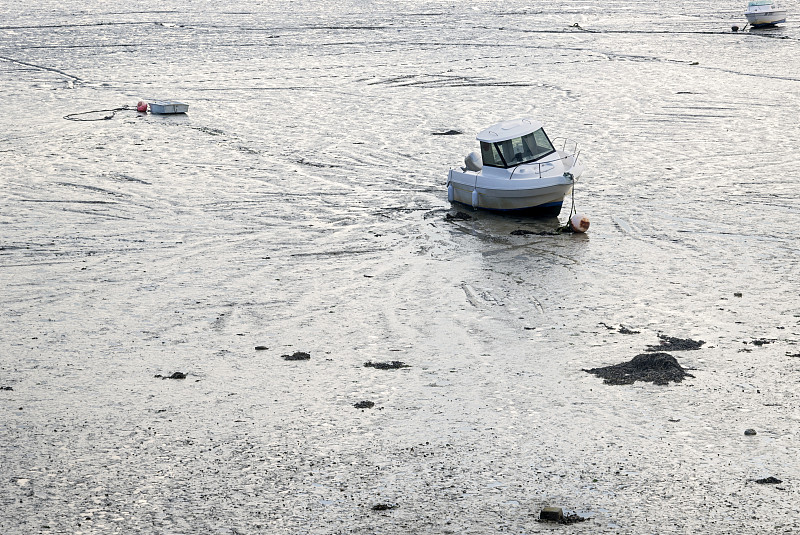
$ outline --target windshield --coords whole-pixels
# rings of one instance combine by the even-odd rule
[[[488,166],[506,168],[536,161],[556,151],[542,128],[521,137],[494,143],[481,142],[481,149],[483,164]]]

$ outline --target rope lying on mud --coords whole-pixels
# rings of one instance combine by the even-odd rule
[[[128,106],[124,106],[119,108],[95,110],[82,112],[78,112],[66,115],[62,118],[69,120],[78,121],[91,121],[110,120],[120,111],[130,110],[134,109]],[[79,116],[93,114],[102,113],[111,111],[110,115],[98,118],[79,118]]]

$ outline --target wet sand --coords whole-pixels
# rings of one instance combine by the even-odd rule
[[[528,4],[377,3],[339,2],[264,5],[241,1],[224,7],[105,2],[100,9],[80,2],[17,6],[0,24],[0,182],[0,284],[4,297],[0,317],[0,533],[326,534],[343,533],[763,533],[800,531],[799,396],[800,260],[796,252],[799,126],[788,111],[800,109],[800,8],[790,1],[790,23],[777,30],[731,33],[744,17],[708,1],[690,5],[566,2],[544,12]],[[551,135],[578,139],[587,170],[576,190],[577,209],[592,219],[587,235],[553,234],[566,218],[537,220],[492,214],[446,203],[445,176],[475,147],[474,134],[494,121],[536,115]],[[667,351],[691,376],[678,383],[609,385],[582,370],[618,365],[649,351]],[[156,116],[127,110],[63,119],[67,114],[113,109],[163,97],[190,103],[186,116]],[[588,520],[565,526],[537,521],[547,505]],[[659,349],[675,339],[706,342],[694,350]]]

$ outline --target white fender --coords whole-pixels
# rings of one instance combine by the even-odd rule
[[[454,189],[452,183],[449,183],[447,187],[447,194],[448,202],[453,202],[454,200]]]
[[[477,209],[478,205],[478,193],[476,189],[474,189],[472,193],[472,207]]]

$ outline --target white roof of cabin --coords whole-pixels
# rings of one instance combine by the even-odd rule
[[[533,132],[543,127],[542,123],[531,118],[520,118],[501,122],[486,128],[477,135],[477,140],[480,141],[492,143],[520,137]]]

